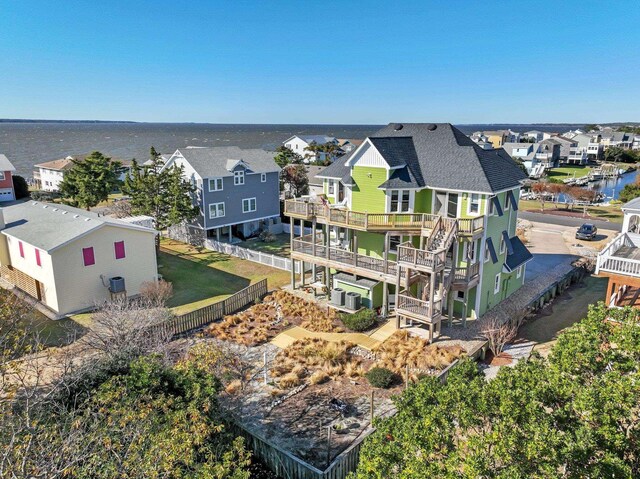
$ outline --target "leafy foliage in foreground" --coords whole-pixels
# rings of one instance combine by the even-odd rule
[[[104,478],[122,477],[133,478],[211,478],[248,479],[250,458],[241,438],[237,438],[228,432],[219,412],[216,399],[220,384],[217,379],[200,368],[192,362],[182,363],[175,367],[165,366],[158,357],[137,358],[124,370],[115,370],[103,383],[96,385],[77,405],[67,397],[55,407],[50,406],[19,436],[15,437],[5,465],[13,464],[21,466],[21,470],[5,471],[11,473],[24,473],[27,477]]]
[[[528,361],[520,361],[515,368],[503,368],[495,380],[487,381],[471,361],[464,360],[449,374],[446,385],[429,376],[396,399],[398,415],[378,422],[376,431],[362,447],[357,478],[396,478],[408,479],[429,477],[450,478],[553,478],[604,477],[631,478],[640,476],[640,326],[637,310],[608,310],[602,303],[591,308],[587,318],[561,334],[548,360],[536,356]]]

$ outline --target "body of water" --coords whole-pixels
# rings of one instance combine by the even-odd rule
[[[605,197],[604,202],[614,199],[618,199],[620,192],[624,187],[625,185],[635,183],[639,172],[639,169],[632,172],[624,174],[620,177],[607,179],[589,184],[589,187],[594,189],[604,194]]]
[[[251,125],[176,123],[94,123],[72,122],[0,122],[0,153],[5,154],[12,162],[20,175],[31,177],[34,164],[73,155],[86,154],[97,150],[115,158],[146,160],[152,145],[161,153],[173,153],[176,149],[190,145],[197,146],[237,146],[243,148],[259,148],[273,150],[294,134],[324,134],[341,138],[353,138],[360,139],[372,134],[379,129],[380,125]],[[577,125],[532,124],[528,125],[508,124],[458,125],[461,130],[468,134],[478,130],[511,129],[522,132],[534,129],[542,131],[554,131],[561,132],[581,127]]]

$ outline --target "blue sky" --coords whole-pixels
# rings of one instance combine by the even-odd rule
[[[147,1],[124,0],[90,1],[56,1],[0,0],[0,118],[83,119],[232,123],[336,123],[382,124],[391,121],[417,121],[465,123],[495,123],[640,121],[640,6],[637,1],[477,1],[473,0],[405,1]]]

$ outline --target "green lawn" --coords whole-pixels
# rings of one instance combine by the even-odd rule
[[[219,253],[205,250],[200,251],[188,245],[170,240],[163,240],[161,244],[162,250],[159,254],[158,259],[159,272],[165,280],[170,281],[173,285],[174,294],[168,304],[177,313],[182,313],[196,309],[218,301],[257,281],[267,277],[269,289],[283,286],[291,281],[289,272]]]
[[[544,170],[550,179],[558,179],[560,180],[571,177],[579,178],[581,177],[588,176],[591,169],[590,167],[582,166],[576,166],[570,167],[561,167],[548,170]]]
[[[586,208],[590,218],[606,220],[615,223],[622,223],[623,219],[623,214],[620,205],[611,205],[609,206],[599,205]],[[541,204],[539,201],[531,200],[520,200],[519,205],[520,209],[526,211],[531,211],[540,212],[541,208]],[[546,201],[545,204],[545,210],[550,210],[555,208],[554,202]],[[573,211],[581,213],[584,208],[576,206]],[[561,204],[559,208],[564,210],[565,206]]]
[[[275,235],[277,241],[269,242],[264,242],[259,239],[253,239],[239,243],[238,246],[267,253],[285,257],[289,257],[290,249],[290,239],[289,234],[284,234]]]

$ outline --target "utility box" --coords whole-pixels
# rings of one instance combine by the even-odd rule
[[[124,278],[120,276],[116,276],[109,279],[109,285],[110,283],[109,289],[111,293],[120,293],[125,291],[125,282]]]
[[[361,294],[354,292],[349,292],[345,294],[346,300],[345,304],[348,309],[356,311],[360,309],[361,305]]]
[[[334,288],[331,292],[331,303],[336,306],[344,306],[345,302],[345,290],[341,288]]]

